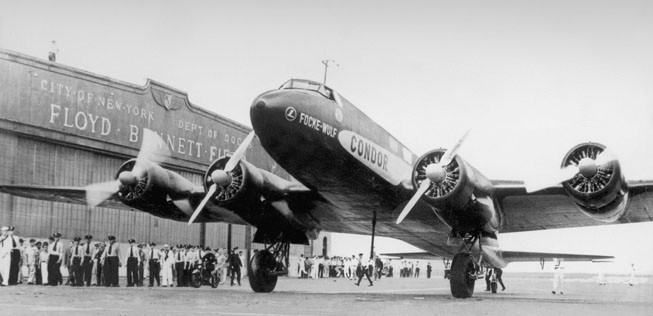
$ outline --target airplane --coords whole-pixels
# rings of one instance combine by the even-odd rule
[[[232,155],[218,159],[208,167],[202,185],[196,185],[176,173],[161,166],[164,146],[155,135],[144,137],[140,155],[124,163],[111,181],[87,186],[62,188],[27,185],[0,185],[0,191],[26,197],[105,206],[124,204],[160,217],[191,223],[216,221],[251,225],[257,228],[253,242],[266,244],[265,249],[254,254],[248,265],[249,282],[254,292],[272,292],[280,275],[288,275],[289,244],[307,244],[310,239],[316,239],[320,231],[384,236],[402,240],[435,256],[451,259],[450,289],[455,298],[472,298],[476,280],[484,267],[504,267],[511,261],[542,261],[546,259],[593,260],[613,258],[608,256],[555,253],[503,252],[498,246],[497,233],[650,221],[652,217],[653,181],[626,181],[617,160],[604,145],[596,143],[584,143],[574,147],[564,156],[559,175],[552,183],[525,183],[521,181],[489,180],[457,153],[467,134],[448,149],[434,149],[418,157],[380,126],[334,90],[321,83],[302,79],[290,79],[277,89],[265,92],[256,97],[249,110],[253,130]],[[289,180],[246,162],[245,155],[256,134],[264,150],[293,178]]]

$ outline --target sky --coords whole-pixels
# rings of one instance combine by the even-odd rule
[[[448,147],[468,129],[473,130],[458,154],[491,179],[529,180],[556,171],[565,153],[579,142],[593,141],[605,144],[618,156],[627,179],[653,179],[653,88],[653,1],[290,1],[12,1],[0,0],[0,47],[46,59],[50,41],[56,39],[60,51],[56,62],[143,86],[148,77],[187,92],[191,102],[249,126],[249,105],[258,94],[276,88],[289,78],[324,79],[324,60],[334,60],[328,70],[327,83],[385,128],[419,156],[433,148]],[[518,247],[518,251],[539,244],[537,240],[571,250],[580,243],[580,236],[625,236],[601,240],[602,250],[622,253],[653,272],[653,247],[637,248],[638,240],[650,239],[653,224],[595,229],[589,233],[560,231],[514,237],[502,234],[503,247]],[[573,241],[573,248],[568,241],[550,242],[561,236]],[[340,244],[353,244],[349,236]]]

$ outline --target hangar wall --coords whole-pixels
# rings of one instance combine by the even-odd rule
[[[173,153],[164,166],[179,173],[194,183],[200,184],[205,170],[212,161],[235,150],[251,129],[245,126],[191,104],[186,93],[149,79],[143,87],[6,50],[0,50],[0,175],[0,183],[64,186],[80,186],[112,180],[123,161],[137,156],[143,129],[148,128],[160,134]],[[45,238],[56,230],[68,238],[90,234],[102,238],[111,233],[122,241],[132,238],[141,241],[176,244],[181,243],[199,244],[204,237],[209,247],[227,247],[227,223],[196,224],[189,227],[186,223],[160,218],[126,207],[119,209],[100,207],[88,210],[86,206],[18,197],[0,193],[0,224],[17,226],[17,235]],[[264,151],[258,142],[254,141],[245,155],[249,162],[283,176],[287,176]],[[244,248],[254,229],[233,224],[231,246]],[[309,246],[296,252],[307,252]]]

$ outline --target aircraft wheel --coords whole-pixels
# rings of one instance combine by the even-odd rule
[[[497,289],[498,287],[496,282],[492,282],[491,285],[491,291],[493,294],[497,293]]]
[[[470,254],[466,253],[460,253],[455,255],[452,261],[450,280],[450,286],[452,295],[456,298],[469,298],[473,295],[476,278],[474,277],[476,269],[475,264]]]
[[[269,271],[273,270],[276,265],[276,262],[273,255],[268,250],[262,250],[254,254],[248,266],[248,277],[251,288],[254,292],[263,293],[268,293],[273,291],[276,286],[278,275],[269,275]]]

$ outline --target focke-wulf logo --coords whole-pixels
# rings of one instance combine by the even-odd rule
[[[288,107],[285,112],[285,116],[287,120],[291,122],[295,120],[297,117],[297,113],[296,109],[292,107]]]

